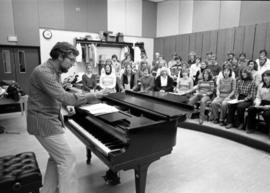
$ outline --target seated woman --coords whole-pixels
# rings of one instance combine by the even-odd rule
[[[169,73],[167,68],[166,67],[162,67],[160,70],[160,74],[155,80],[155,85],[154,89],[155,91],[164,92],[173,92],[174,86],[173,88],[174,83],[173,79],[169,76]]]
[[[195,63],[190,66],[190,77],[195,81],[196,76],[197,72],[201,70],[201,57],[196,57]]]
[[[234,95],[236,87],[236,81],[233,77],[232,79],[232,72],[233,72],[231,68],[224,68],[223,71],[223,78],[221,78],[217,84],[217,88],[216,91],[217,97],[212,101],[211,106],[211,110],[213,118],[213,121],[215,124],[219,122],[221,126],[224,126],[225,124],[224,120],[227,114],[228,104],[228,102]],[[219,116],[219,112],[220,110],[220,114]]]
[[[202,80],[203,78],[203,73],[205,69],[206,71],[207,67],[207,65],[203,60],[200,65],[200,68],[197,72],[194,79],[194,85],[197,85],[199,80]]]
[[[262,83],[259,85],[256,98],[254,102],[254,106],[250,107],[249,107],[248,111],[247,126],[247,131],[248,133],[253,131],[256,127],[256,114],[259,112],[263,112],[262,115],[266,123],[267,128],[269,137],[270,137],[270,70],[266,70],[262,75]]]
[[[216,83],[217,85],[221,78],[224,78],[223,73],[224,69],[232,69],[232,72],[231,77],[235,79],[236,78],[235,73],[232,68],[232,66],[230,62],[226,61],[225,61],[222,66],[222,72],[221,70],[216,78]]]
[[[247,65],[252,74],[253,80],[255,83],[257,88],[261,82],[261,76],[258,71],[258,63],[257,65],[256,61],[252,60],[249,60]]]
[[[212,74],[210,70],[209,69],[205,69],[202,73],[202,80],[199,80],[197,85],[194,87],[193,87],[192,91],[195,91],[196,89],[196,92],[189,100],[188,104],[193,105],[197,102],[200,101],[200,111],[199,124],[202,124],[205,118],[205,112],[206,102],[210,100],[212,95],[213,95],[214,89],[214,82],[212,79]]]
[[[147,63],[149,62],[142,60],[144,61],[141,61],[138,67],[137,76],[138,79],[144,76],[144,70],[147,68],[150,73],[151,69],[151,66]]]
[[[179,75],[179,78],[177,80],[176,92],[180,94],[185,94],[190,93],[193,88],[193,79],[189,77],[189,70],[187,69],[182,71],[181,71]]]
[[[112,67],[110,63],[106,61],[106,63],[104,67],[105,69],[104,68],[104,73],[101,74],[100,79],[100,86],[103,92],[108,93],[116,92],[116,88],[115,90],[116,84],[116,76],[112,69]]]
[[[226,128],[229,129],[233,127],[235,125],[240,129],[244,129],[244,117],[245,109],[252,105],[254,99],[256,94],[256,86],[252,78],[252,74],[248,68],[243,68],[240,74],[240,78],[237,82],[236,85],[236,89],[235,96],[238,101],[236,103],[230,104],[228,106],[228,110],[227,123]],[[237,116],[234,115],[237,110]]]
[[[97,79],[96,75],[92,73],[93,71],[91,64],[90,66],[89,64],[86,68],[86,72],[87,73],[83,74],[82,78],[83,88],[84,91],[90,92],[90,90],[95,90],[97,86]]]
[[[145,68],[143,71],[143,73],[142,77],[138,80],[136,85],[133,90],[136,91],[141,91],[141,92],[145,91],[145,92],[149,91],[153,91],[154,87],[154,77],[150,74],[150,70],[149,68]]]
[[[137,74],[133,73],[132,68],[132,63],[127,63],[125,67],[125,71],[122,75],[121,80],[121,87],[122,87],[121,89],[122,91],[127,90],[133,90],[136,85],[137,82],[136,75]]]

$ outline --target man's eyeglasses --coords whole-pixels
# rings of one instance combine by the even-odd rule
[[[75,63],[76,62],[76,58],[74,58],[67,56],[66,59],[67,57],[70,61]]]

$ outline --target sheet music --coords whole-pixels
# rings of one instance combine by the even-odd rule
[[[119,110],[113,106],[103,103],[100,103],[96,104],[90,104],[82,106],[79,108],[85,110],[92,114],[97,116],[98,115],[102,115],[115,112],[118,112]]]
[[[228,104],[234,104],[238,103],[243,102],[243,100],[233,99],[229,101],[228,100]]]

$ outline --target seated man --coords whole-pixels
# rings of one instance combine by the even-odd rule
[[[256,114],[259,112],[263,112],[263,114],[262,115],[266,123],[268,131],[269,136],[270,138],[270,70],[266,70],[262,75],[262,80],[263,82],[259,85],[256,98],[254,102],[255,105],[251,107],[249,107],[248,112],[247,127],[247,131],[248,133],[256,129]]]

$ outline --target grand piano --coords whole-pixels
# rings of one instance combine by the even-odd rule
[[[115,93],[105,96],[100,100],[104,103],[115,106],[120,111],[103,115],[95,116],[77,107],[75,115],[69,117],[65,117],[65,124],[86,146],[88,150],[88,162],[91,157],[91,152],[95,154],[98,158],[106,164],[109,168],[104,177],[107,182],[111,184],[117,184],[120,182],[117,173],[121,170],[125,170],[134,169],[135,173],[135,181],[136,193],[145,193],[147,170],[151,163],[172,152],[173,147],[176,143],[177,126],[179,121],[185,121],[187,114],[193,112],[193,107],[184,103],[184,99],[179,96],[172,95],[167,93],[150,92],[146,93],[138,93],[130,91],[123,93]]]

